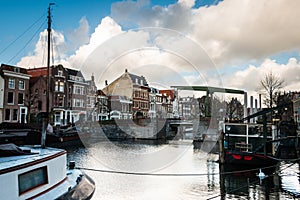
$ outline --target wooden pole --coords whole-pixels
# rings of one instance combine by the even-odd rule
[[[219,162],[220,164],[224,164],[225,163],[224,152],[224,133],[222,130],[219,136],[219,142],[218,140],[219,146]]]
[[[47,65],[47,80],[46,85],[47,83],[46,96],[46,113],[43,119],[42,130],[42,135],[41,144],[42,148],[45,148],[46,138],[47,127],[49,123],[49,116],[50,98],[49,94],[50,92],[50,50],[51,32],[51,5],[54,5],[54,3],[49,3],[48,12],[48,17],[47,15],[48,21],[48,29],[47,27],[48,35],[48,46]]]

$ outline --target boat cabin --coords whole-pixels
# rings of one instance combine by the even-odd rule
[[[269,141],[274,140],[278,137],[276,126],[272,125],[267,125],[267,133],[265,139],[263,132],[263,124],[245,123],[224,123],[223,132],[224,130],[224,146],[225,150],[230,151],[243,152],[264,153],[264,146],[266,143],[266,153],[269,155],[275,155],[276,150],[278,147],[279,143]]]
[[[39,200],[58,199],[90,199],[94,192],[95,187],[93,182],[87,175],[83,174],[80,170],[72,168],[67,169],[66,156],[66,151],[64,150],[52,148],[40,148],[40,146],[33,146],[19,147],[13,144],[5,144],[0,146],[0,196],[8,200],[39,199]]]

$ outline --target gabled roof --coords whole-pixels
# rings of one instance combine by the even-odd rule
[[[144,76],[140,76],[129,73],[128,74],[131,79],[133,84],[138,84],[144,86],[148,86],[148,84]],[[137,81],[139,82],[136,82]]]
[[[68,72],[69,75],[78,76],[84,78],[84,77],[81,72],[81,71],[68,68],[65,68]]]
[[[97,95],[103,96],[107,96],[106,95],[102,90],[97,90]]]

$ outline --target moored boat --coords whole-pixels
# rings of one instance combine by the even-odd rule
[[[72,162],[67,169],[66,156],[66,151],[60,149],[45,147],[47,148],[41,148],[41,146],[29,146],[19,147],[13,144],[4,144],[0,146],[0,187],[2,188],[0,191],[0,195],[6,199],[10,199],[14,200],[21,199],[91,199],[95,189],[95,184],[91,178],[80,170],[76,169],[73,162]]]
[[[277,164],[279,160],[276,157],[276,153],[280,142],[272,142],[277,140],[277,132],[275,126],[269,125],[267,127],[266,135],[264,135],[263,126],[262,124],[236,123],[224,123],[224,164],[231,164],[245,166],[260,167],[273,166]]]

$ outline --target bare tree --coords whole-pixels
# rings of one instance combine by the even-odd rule
[[[244,108],[240,101],[236,98],[232,98],[229,103],[228,101],[227,103],[227,107],[226,111],[227,111],[226,113],[230,121],[231,120],[238,119],[238,120],[242,118],[244,113],[243,108],[244,110]]]
[[[270,108],[272,108],[274,103],[276,103],[277,97],[280,93],[280,91],[278,90],[282,89],[285,81],[280,79],[281,78],[275,75],[271,72],[265,75],[265,76],[260,82],[260,88],[262,92],[263,92],[265,96],[264,100],[263,100],[265,105]]]

